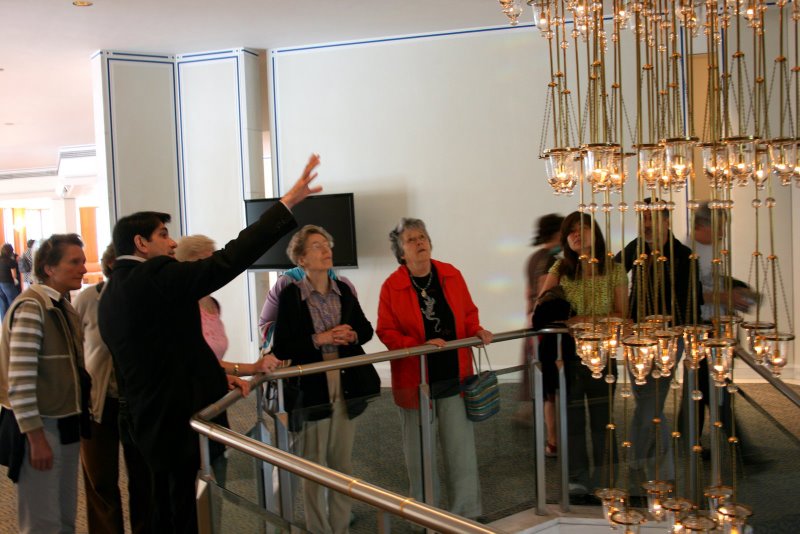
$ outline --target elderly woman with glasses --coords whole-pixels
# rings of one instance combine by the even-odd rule
[[[400,266],[383,284],[380,294],[377,333],[381,341],[391,350],[427,344],[443,347],[446,341],[476,336],[486,344],[492,342],[492,334],[480,325],[478,309],[473,302],[461,273],[452,265],[431,259],[431,241],[423,221],[404,217],[395,229],[390,232],[391,247]],[[475,519],[482,512],[473,426],[468,419],[460,389],[461,382],[473,372],[470,348],[435,352],[427,357],[426,379],[433,399],[433,415],[442,449],[450,512]],[[423,497],[423,489],[419,415],[420,357],[414,356],[391,361],[393,397],[401,412],[404,451],[410,483],[411,496],[420,501]],[[435,466],[436,454],[433,453],[435,488],[438,493],[438,474]]]
[[[282,360],[290,360],[294,366],[365,354],[361,346],[373,337],[373,329],[349,285],[331,277],[333,240],[330,234],[319,226],[305,225],[291,238],[287,251],[290,260],[305,271],[305,276],[289,285],[280,293],[273,345],[274,354]],[[297,441],[303,457],[346,474],[352,474],[353,467],[351,458],[355,432],[354,418],[366,410],[366,399],[380,393],[380,380],[372,364],[289,378],[283,395],[290,422],[290,430],[301,431]],[[314,533],[330,532],[341,533],[349,531],[351,500],[340,492],[328,491],[326,500],[324,487],[304,479],[304,504],[307,530]]]

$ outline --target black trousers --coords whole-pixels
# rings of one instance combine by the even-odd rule
[[[87,519],[90,533],[124,533],[123,513],[119,487],[119,449],[121,442],[118,418],[119,412],[119,399],[107,397],[104,405],[102,423],[92,422],[92,433],[90,439],[82,439],[80,452],[84,478],[87,504]],[[147,465],[136,447],[129,441],[122,443],[126,469],[128,476],[128,485],[131,528],[133,534],[144,534],[150,531],[150,477]]]

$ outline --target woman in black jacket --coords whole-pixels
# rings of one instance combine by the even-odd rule
[[[365,354],[361,346],[373,337],[373,329],[349,285],[330,278],[328,271],[332,266],[333,238],[320,226],[306,225],[292,237],[286,252],[293,263],[304,269],[306,276],[286,287],[280,294],[273,348],[274,355],[283,360],[291,360],[292,365],[301,365],[344,357]],[[346,474],[352,474],[352,450],[355,431],[354,418],[365,410],[367,398],[379,394],[380,382],[374,367],[367,365],[292,378],[287,381],[284,398],[290,421],[290,430],[301,431],[298,442],[303,457]],[[304,480],[306,527],[310,532],[347,532],[350,519],[351,500],[339,492],[328,492],[326,505],[322,486]]]

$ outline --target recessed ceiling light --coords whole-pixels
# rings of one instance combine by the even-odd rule
[[[93,5],[93,2],[90,1],[76,0],[74,2],[73,0],[73,5],[77,7],[88,7]]]

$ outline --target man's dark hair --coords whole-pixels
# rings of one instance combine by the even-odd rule
[[[34,273],[39,282],[43,283],[47,281],[49,277],[45,271],[46,266],[55,266],[59,264],[63,256],[65,248],[71,245],[84,246],[82,241],[78,235],[74,233],[68,234],[54,234],[42,242],[36,252],[34,263]]]
[[[117,257],[124,255],[133,255],[136,251],[136,247],[134,243],[135,236],[140,235],[149,241],[152,234],[162,223],[167,225],[171,220],[171,216],[167,213],[148,211],[143,211],[129,215],[118,220],[113,230],[113,234],[112,238]]]
[[[26,244],[29,249],[33,247],[35,243],[35,240],[33,239],[28,239]]]

